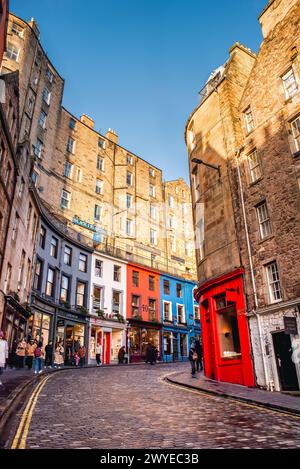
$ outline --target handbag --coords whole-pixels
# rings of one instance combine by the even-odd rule
[[[194,352],[192,358],[193,356],[193,360],[198,360],[198,356],[197,352]]]

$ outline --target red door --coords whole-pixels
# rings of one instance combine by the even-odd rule
[[[103,363],[106,364],[110,364],[110,351],[111,345],[110,334],[109,332],[105,332],[104,334],[103,341]]]

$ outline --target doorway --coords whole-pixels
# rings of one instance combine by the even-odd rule
[[[111,338],[110,332],[105,332],[103,335],[103,363],[107,365],[110,364]]]
[[[283,332],[278,333],[273,333],[273,340],[275,355],[276,363],[282,391],[299,391],[299,386],[295,364],[292,360],[292,353],[291,336]]]

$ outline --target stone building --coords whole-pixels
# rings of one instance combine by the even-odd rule
[[[96,248],[100,251],[138,262],[157,269],[167,269],[178,275],[183,275],[191,279],[196,276],[193,243],[178,241],[170,259],[168,247],[174,240],[166,237],[172,233],[165,226],[166,215],[163,176],[162,171],[120,145],[117,134],[111,128],[104,136],[96,131],[93,120],[84,114],[79,120],[61,105],[63,93],[64,81],[46,55],[40,42],[38,26],[33,19],[28,23],[11,14],[9,20],[7,50],[2,69],[4,73],[18,69],[20,73],[21,138],[29,138],[31,145],[31,154],[34,161],[33,176],[37,191],[49,209],[68,224],[94,240]],[[181,225],[181,214],[176,225]],[[176,199],[180,199],[181,190]]]
[[[264,37],[240,104],[240,114],[243,130],[240,150],[237,154],[237,167],[240,173],[240,185],[237,172],[234,187],[237,229],[243,264],[246,270],[246,287],[248,298],[249,319],[257,384],[275,390],[299,390],[300,374],[299,330],[300,326],[300,276],[299,272],[300,256],[300,89],[300,0],[283,0],[279,2],[270,1],[259,17]],[[246,232],[250,238],[248,247]],[[243,204],[246,212],[243,218]],[[243,199],[239,196],[242,189]]]
[[[233,204],[229,169],[239,144],[241,129],[239,118],[239,103],[255,60],[255,55],[248,49],[237,43],[231,49],[228,61],[212,73],[200,94],[201,103],[190,116],[186,126],[186,140],[188,149],[191,179],[194,220],[196,231],[196,256],[199,284],[196,294],[200,305],[206,375],[218,380],[244,384],[251,386],[254,382],[250,352],[250,343],[246,315],[243,284],[243,272],[239,250],[233,208]]]
[[[0,64],[1,64],[6,45],[6,34],[7,28],[8,14],[9,4],[8,0],[0,0]]]

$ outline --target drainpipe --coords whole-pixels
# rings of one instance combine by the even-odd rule
[[[258,327],[260,342],[260,346],[263,360],[263,364],[264,376],[266,384],[268,390],[272,390],[270,385],[267,361],[263,340],[262,329],[262,324],[260,316],[258,312],[258,302],[257,291],[255,281],[254,271],[252,257],[250,240],[246,214],[242,182],[239,164],[237,164],[238,181],[239,183],[240,196],[242,207],[243,218],[245,230],[248,255],[250,268],[250,272],[252,285],[254,296],[255,309],[253,311],[254,315],[256,316]],[[240,155],[244,147],[240,147],[237,151],[236,155],[237,159]]]

